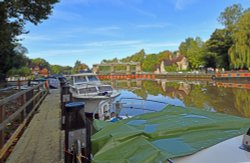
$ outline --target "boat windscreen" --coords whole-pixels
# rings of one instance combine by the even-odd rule
[[[97,77],[95,76],[88,76],[89,81],[99,81]]]
[[[75,83],[80,83],[87,82],[86,78],[84,77],[86,76],[77,76],[73,77],[75,78]]]

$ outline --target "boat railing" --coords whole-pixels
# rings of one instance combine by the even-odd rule
[[[95,111],[94,110],[93,118],[95,118],[98,113],[99,117],[98,115],[99,119],[101,117],[104,115],[110,116],[110,115],[113,111],[118,117],[119,115],[121,110],[126,108],[138,110],[142,110],[146,111],[155,112],[159,110],[152,108],[147,108],[146,105],[147,102],[152,102],[162,104],[165,106],[169,105],[169,103],[162,101],[154,100],[150,99],[134,98],[128,98],[124,97],[115,101],[110,98],[105,100],[102,100],[99,104]],[[140,103],[140,107],[136,106]],[[128,102],[128,100],[131,100],[131,102]],[[127,117],[129,117],[128,114]],[[106,118],[101,118],[104,119]]]

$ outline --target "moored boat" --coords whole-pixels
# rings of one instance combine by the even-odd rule
[[[93,112],[98,106],[100,101],[107,99],[112,99],[120,95],[120,93],[112,88],[112,86],[107,84],[102,83],[98,78],[96,74],[89,72],[84,72],[86,73],[82,73],[71,75],[69,84],[72,95],[74,101],[80,101],[85,102],[85,112],[89,113],[93,113]]]
[[[146,114],[142,114],[137,116],[127,118],[118,122],[110,120],[109,121],[117,123],[113,123],[97,120],[94,121],[94,126],[99,131],[92,136],[93,158],[93,162],[100,162],[104,161],[111,162],[122,162],[125,160],[130,160],[130,162],[153,162],[186,163],[194,163],[202,162],[206,163],[215,162],[225,162],[229,163],[242,162],[250,162],[250,129],[246,134],[246,132],[249,127],[250,120],[246,118],[242,118],[218,113],[210,112],[194,108],[168,105],[167,107],[160,111],[150,111]],[[127,151],[125,156],[122,151]],[[113,157],[109,157],[111,152]]]

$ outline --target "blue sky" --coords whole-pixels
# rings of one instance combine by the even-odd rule
[[[23,40],[22,43],[30,52],[26,55],[30,58],[35,58],[40,57],[45,59],[51,64],[68,65],[72,67],[77,59],[92,67],[92,64],[97,63],[104,59],[111,59],[115,57],[119,59],[133,54],[144,48],[147,54],[156,53],[165,50],[177,50],[180,43],[188,37],[193,37],[200,36],[204,41],[208,39],[213,31],[217,28],[222,28],[217,19],[222,11],[228,6],[239,2],[245,9],[250,7],[250,0],[61,0],[55,7],[51,16],[41,24],[37,26],[28,23],[25,28],[31,32],[22,36]]]

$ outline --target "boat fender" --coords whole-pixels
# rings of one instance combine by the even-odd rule
[[[109,112],[109,104],[107,103],[105,103],[101,105],[101,110],[102,114]]]
[[[211,79],[214,80],[216,80],[216,76],[214,75],[212,75]]]
[[[246,151],[250,152],[250,128],[249,128],[246,134],[243,135],[243,141],[241,146],[239,147],[242,149]]]
[[[98,95],[104,96],[108,95],[108,92],[100,92],[102,93],[98,93]]]

